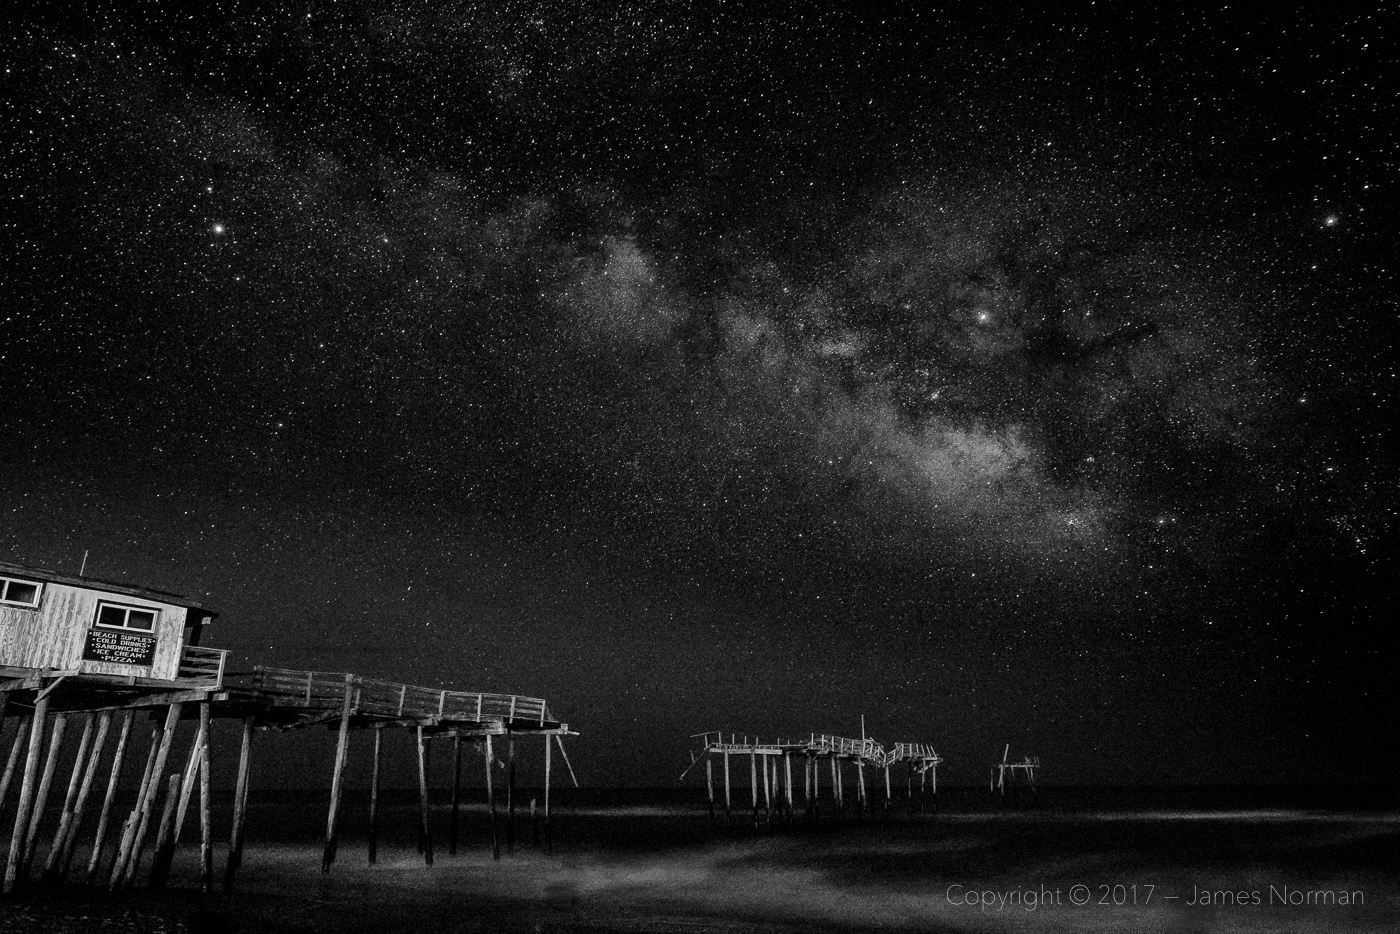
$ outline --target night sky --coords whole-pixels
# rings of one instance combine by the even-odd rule
[[[205,643],[233,649],[236,664],[346,670],[410,683],[541,696],[582,733],[569,752],[588,783],[668,784],[688,761],[689,734],[716,729],[774,737],[827,731],[936,745],[946,781],[980,781],[1003,747],[1041,757],[1045,781],[1393,781],[1400,754],[1394,630],[1397,99],[1391,25],[1370,14],[1141,13],[1125,5],[1061,5],[1053,16],[995,3],[974,14],[783,3],[767,16],[721,2],[340,2],[87,6],[81,14],[34,14],[3,27],[0,108],[0,559],[90,575],[192,594],[223,614]]]

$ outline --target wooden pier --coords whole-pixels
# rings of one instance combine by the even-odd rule
[[[682,781],[699,762],[704,761],[710,822],[718,822],[715,769],[717,760],[722,770],[724,823],[734,824],[733,758],[738,756],[740,773],[746,758],[752,826],[794,821],[799,801],[793,772],[800,771],[802,778],[800,804],[806,821],[819,820],[823,802],[823,772],[828,773],[825,798],[833,812],[845,814],[847,777],[854,779],[853,798],[857,819],[871,812],[876,789],[867,787],[867,769],[871,785],[879,785],[878,776],[883,775],[883,812],[888,815],[892,804],[891,767],[906,762],[910,776],[906,788],[909,811],[915,810],[912,775],[920,775],[920,796],[924,796],[926,777],[932,779],[931,791],[936,794],[936,767],[942,760],[929,745],[900,743],[888,751],[872,738],[855,739],[831,734],[810,733],[806,738],[766,740],[733,733],[707,732],[690,737],[701,742],[701,750],[692,753],[692,763],[681,776]]]
[[[13,723],[0,782],[0,821],[11,817],[2,889],[6,894],[34,879],[53,884],[72,877],[116,890],[134,885],[148,856],[147,885],[164,886],[189,810],[198,790],[201,886],[213,889],[210,735],[215,720],[236,720],[242,729],[224,886],[231,884],[244,852],[254,735],[259,731],[326,727],[338,733],[331,774],[321,870],[329,871],[337,856],[345,773],[353,732],[369,730],[373,734],[368,860],[377,861],[382,737],[384,729],[411,730],[416,740],[420,849],[428,866],[435,860],[428,804],[428,756],[433,742],[452,742],[453,782],[448,851],[457,852],[463,749],[468,746],[481,756],[490,815],[492,854],[499,857],[503,838],[493,766],[505,770],[505,841],[514,841],[516,741],[536,737],[541,740],[545,781],[542,813],[546,838],[550,832],[553,750],[556,746],[572,777],[562,738],[573,734],[541,698],[429,688],[351,674],[258,667],[246,672],[227,671],[228,651],[197,645],[200,633],[216,614],[179,595],[0,563],[0,743]],[[138,779],[134,799],[118,807],[125,772]],[[89,841],[85,865],[74,866],[82,840]],[[40,831],[45,820],[53,832],[46,849]],[[66,779],[58,774],[61,761],[72,764]],[[185,741],[177,739],[182,722],[190,724]]]

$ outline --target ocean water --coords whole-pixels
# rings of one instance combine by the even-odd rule
[[[196,849],[187,844],[177,858],[170,893],[130,896],[121,909],[138,913],[132,929],[244,932],[645,932],[942,931],[1219,931],[1374,932],[1400,930],[1400,802],[1395,789],[1284,788],[1044,789],[1037,800],[992,801],[983,788],[941,792],[936,806],[911,814],[897,796],[889,816],[824,813],[820,822],[753,822],[751,809],[735,809],[733,824],[711,824],[704,798],[693,789],[565,791],[556,795],[552,835],[530,820],[530,802],[539,792],[517,792],[515,830],[508,843],[504,805],[497,815],[501,858],[492,858],[490,817],[477,788],[461,812],[458,854],[447,854],[448,801],[435,795],[430,818],[435,858],[430,869],[419,852],[417,795],[409,791],[387,792],[382,799],[379,863],[367,864],[368,799],[360,792],[345,794],[338,859],[330,874],[320,872],[327,791],[253,795],[244,864],[232,889],[204,897],[194,889]],[[15,931],[93,930],[94,925],[56,925],[51,914]],[[113,908],[95,895],[82,903],[82,919],[107,917]],[[216,800],[216,838],[225,840],[228,798]]]
[[[476,793],[461,813],[458,855],[447,856],[448,801],[435,796],[431,815],[436,864],[428,869],[419,853],[417,799],[406,791],[383,799],[380,861],[369,868],[366,858],[367,802],[362,795],[346,795],[338,864],[322,876],[317,839],[324,827],[326,793],[256,797],[249,821],[249,850],[236,886],[220,906],[246,930],[505,931],[1377,931],[1400,930],[1400,803],[1393,788],[1046,788],[1038,798],[996,802],[982,789],[947,789],[913,815],[897,796],[888,818],[880,806],[859,821],[850,805],[840,818],[828,810],[817,823],[761,820],[757,829],[747,806],[712,826],[703,797],[692,790],[569,790],[555,796],[551,839],[528,817],[535,792],[517,793],[513,844],[507,845],[505,807],[497,815],[502,858],[492,859],[489,814]]]

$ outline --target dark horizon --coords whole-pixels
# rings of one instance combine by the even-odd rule
[[[1047,781],[1393,784],[1400,740],[1388,725],[1400,699],[1385,635],[1395,616],[1394,98],[1383,96],[1383,35],[1365,18],[1172,12],[920,14],[906,9],[765,16],[659,0],[618,8],[354,3],[292,15],[228,5],[22,16],[0,45],[5,61],[0,394],[8,403],[0,456],[0,559],[134,583],[191,595],[222,614],[202,641],[232,651],[231,664],[343,671],[434,687],[537,695],[580,732],[569,753],[600,784],[665,785],[697,732],[860,735],[935,745],[950,776],[982,774],[1003,749],[1042,757]]]

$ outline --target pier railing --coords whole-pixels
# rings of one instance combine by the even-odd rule
[[[228,650],[189,645],[184,645],[182,649],[176,678],[183,681],[193,681],[219,687],[223,682]]]
[[[348,687],[352,711],[396,719],[437,719],[449,721],[527,723],[542,725],[552,720],[545,699],[524,696],[434,689],[364,677],[347,673],[292,670],[259,666],[252,673],[238,676],[236,686],[252,690],[271,699],[279,706],[331,708],[343,705]]]

